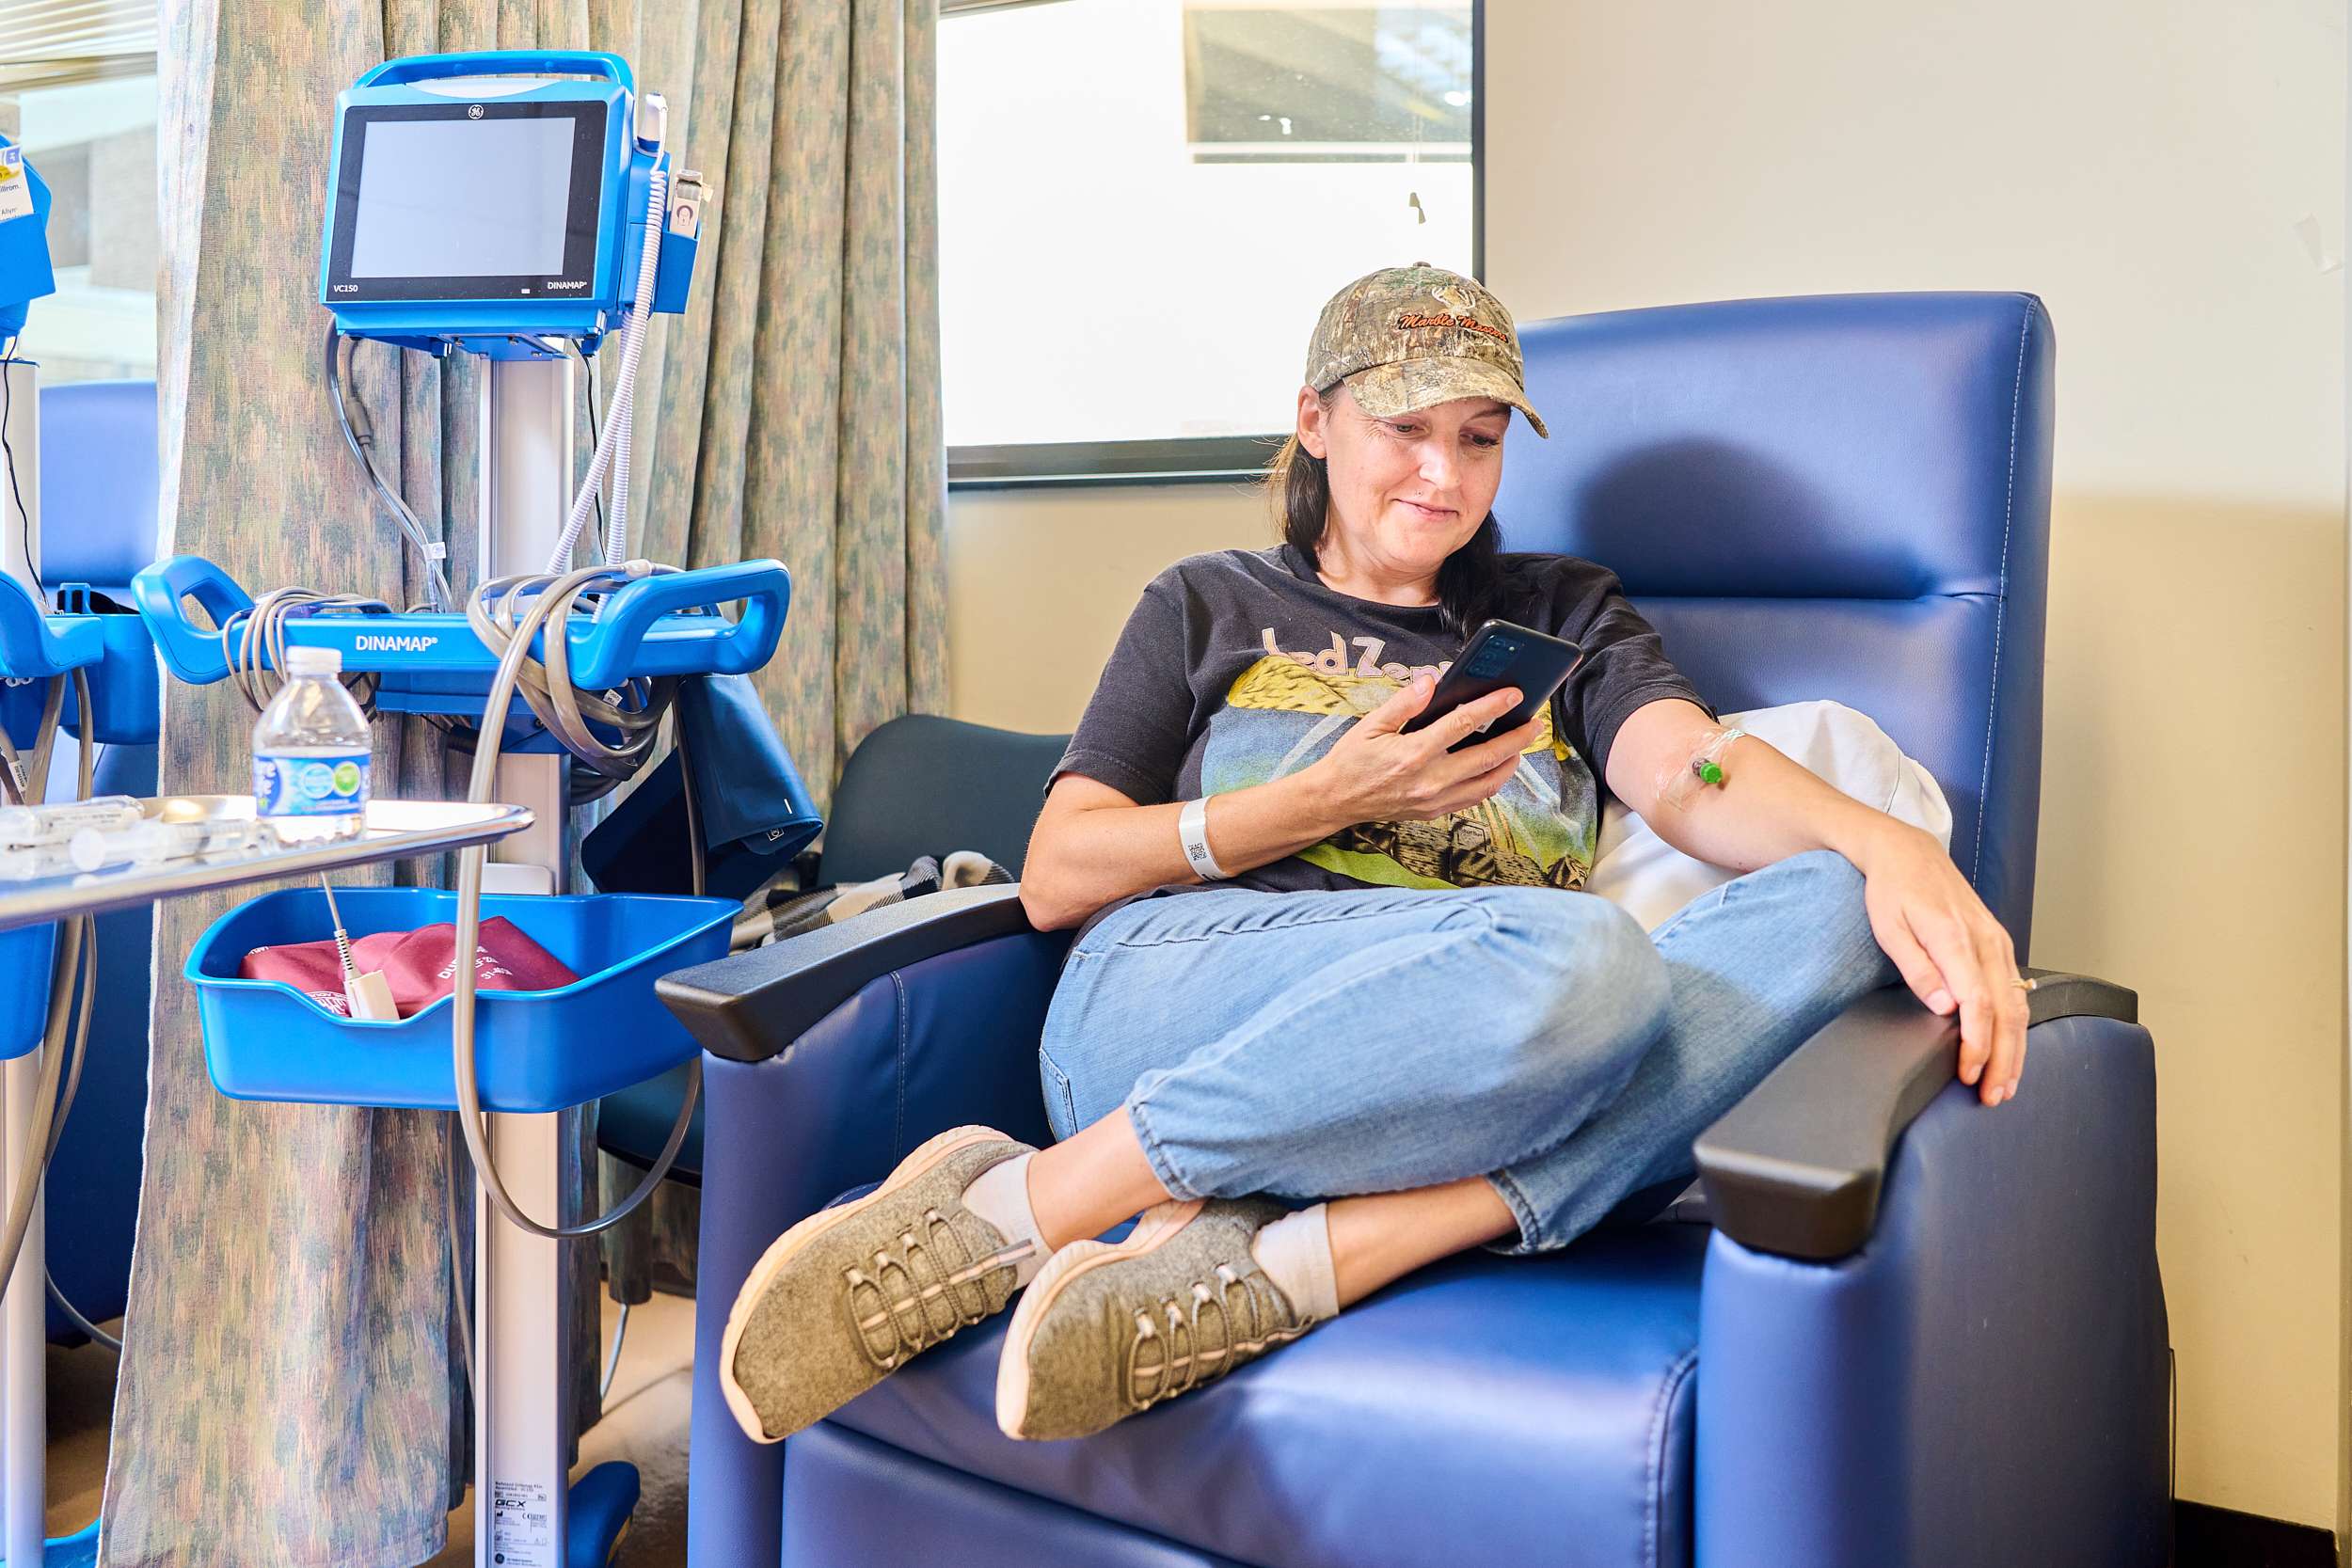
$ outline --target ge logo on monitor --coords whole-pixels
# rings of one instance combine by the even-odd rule
[[[484,108],[479,103],[469,106],[468,115],[470,119],[479,119],[483,118]]]

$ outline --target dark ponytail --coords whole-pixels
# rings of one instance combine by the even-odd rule
[[[1500,552],[1500,527],[1490,512],[1473,535],[1440,564],[1436,582],[1443,624],[1453,636],[1466,641],[1472,630],[1489,617],[1502,613],[1509,576]],[[1280,533],[1311,564],[1319,564],[1318,546],[1327,525],[1330,493],[1326,461],[1304,450],[1294,432],[1272,459],[1265,481]],[[1321,399],[1327,413],[1336,400],[1336,386]]]

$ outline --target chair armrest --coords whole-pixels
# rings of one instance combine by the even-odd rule
[[[1956,1072],[1960,1031],[1956,1020],[1935,1016],[1899,987],[1866,995],[1813,1037],[1695,1142],[1694,1156],[1715,1227],[1752,1249],[1808,1259],[1834,1259],[1861,1248],[1874,1228],[1886,1164],[1900,1135]],[[2124,988],[2084,976],[2036,972],[2029,1027],[2074,1016],[2137,1022],[2137,996]]]
[[[929,895],[659,982],[667,1001],[707,1044],[731,1053],[703,1056],[707,1116],[700,1214],[691,1446],[695,1482],[689,1505],[689,1558],[697,1564],[777,1562],[783,1449],[753,1445],[736,1427],[718,1382],[728,1307],[770,1244],[787,1227],[849,1188],[881,1180],[913,1148],[944,1129],[978,1122],[1037,1145],[1049,1140],[1036,1047],[1072,933],[1030,930],[1016,900],[993,889]]]
[[[725,1059],[756,1063],[777,1054],[873,980],[929,958],[1032,928],[1020,903],[1017,885],[949,890],[862,913],[840,923],[764,947],[673,973],[657,980],[657,994],[707,1052]]]
[[[1867,1244],[1823,1262],[1755,1250],[1719,1229],[1709,1241],[1702,1289],[1695,1458],[1697,1560],[1759,1568],[1883,1568],[1893,1563],[1995,1568],[2023,1563],[2131,1568],[2168,1560],[2167,1324],[2155,1239],[2157,1081],[2153,1039],[2138,1023],[2079,1013],[2036,1025],[2024,1093],[1988,1111],[1971,1087],[1948,1077],[1894,1147]]]

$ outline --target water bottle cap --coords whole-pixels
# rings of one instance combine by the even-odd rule
[[[333,676],[339,674],[342,667],[340,651],[334,648],[304,645],[288,648],[286,657],[288,673],[297,676]]]

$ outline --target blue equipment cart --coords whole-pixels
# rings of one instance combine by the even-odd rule
[[[215,1085],[231,1097],[453,1109],[476,1164],[474,1323],[476,1568],[594,1568],[606,1563],[638,1494],[634,1467],[607,1464],[571,1483],[560,1240],[602,1226],[562,1227],[563,1112],[699,1056],[653,1000],[655,974],[725,950],[735,904],[707,898],[567,895],[564,825],[575,759],[609,780],[625,777],[652,752],[653,722],[675,681],[752,673],[774,656],[789,600],[789,576],[772,560],[675,571],[628,557],[635,376],[650,315],[683,310],[699,238],[700,178],[670,169],[666,106],[613,55],[580,52],[507,52],[395,59],[369,71],[339,98],[318,296],[331,315],[327,386],[354,454],[423,560],[430,584],[423,610],[294,589],[252,595],[212,562],[180,556],[138,574],[132,597],[168,669],[184,681],[256,683],[293,646],[334,647],[345,676],[366,676],[374,708],[474,730],[475,790],[525,809],[533,825],[501,840],[486,870],[462,856],[459,892],[359,888],[338,894],[346,926],[357,934],[456,920],[459,994],[400,1022],[350,1022],[283,987],[239,979],[238,960],[254,946],[329,934],[324,896],[308,889],[274,894],[225,915],[189,956]],[[479,591],[464,610],[443,576],[444,555],[381,472],[343,410],[342,357],[353,340],[484,358]],[[464,953],[478,913],[505,914],[581,976],[555,990],[472,995]],[[575,480],[576,372],[608,336],[622,349],[585,482]],[[535,659],[539,674],[512,701],[520,668]]]

